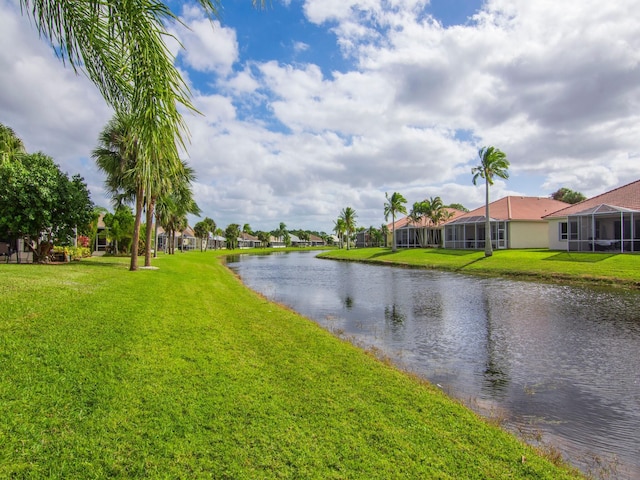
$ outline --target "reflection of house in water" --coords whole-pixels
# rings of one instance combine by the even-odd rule
[[[585,251],[640,252],[640,180],[631,183],[573,205],[551,214],[546,217],[549,223],[549,248],[558,250]]]

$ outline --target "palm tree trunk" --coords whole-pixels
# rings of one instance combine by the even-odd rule
[[[136,210],[133,236],[132,243],[131,256],[130,271],[134,271],[138,269],[138,246],[140,234],[140,228],[143,208],[144,192],[142,188],[138,188],[136,196]]]
[[[485,180],[486,192],[485,219],[485,257],[489,257],[493,255],[491,232],[490,218],[489,195],[489,183],[488,179]]]
[[[395,234],[395,216],[392,212],[392,252],[396,252],[397,250]]]
[[[155,203],[155,198],[151,197],[148,206],[147,204],[146,219],[146,235],[145,258],[145,266],[151,266],[151,242],[152,236],[153,218]],[[154,251],[156,250],[156,246],[154,242]]]

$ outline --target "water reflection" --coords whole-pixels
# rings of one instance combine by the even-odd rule
[[[472,277],[446,273],[338,262],[315,259],[313,251],[259,258],[243,256],[230,264],[246,284],[274,300],[288,305],[329,329],[352,337],[366,347],[376,347],[404,368],[422,375],[485,414],[498,409],[510,413],[507,426],[533,435],[541,432],[544,440],[556,446],[573,462],[587,471],[596,456],[605,460],[618,457],[617,478],[640,478],[640,319],[637,315],[640,305],[640,297],[637,293],[588,289]]]

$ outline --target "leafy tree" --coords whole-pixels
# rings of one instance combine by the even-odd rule
[[[469,212],[469,210],[461,204],[459,203],[452,203],[445,207],[459,210],[465,212]]]
[[[352,234],[356,228],[356,221],[357,215],[354,209],[350,207],[346,207],[340,212],[340,217],[344,223],[345,232],[347,237],[347,250],[351,249],[350,248],[350,243]]]
[[[380,230],[381,233],[383,237],[384,243],[384,247],[387,247],[388,236],[389,234],[388,225],[386,224],[382,224]]]
[[[29,247],[33,253],[35,262],[46,262],[54,241],[66,244],[78,233],[88,233],[94,206],[90,199],[90,194],[82,177],[76,175],[70,179],[54,162],[52,158],[42,153],[10,155],[7,150],[3,150],[0,160],[0,235],[15,238],[26,236],[30,238]]]
[[[471,172],[473,176],[472,181],[475,186],[479,178],[485,179],[485,258],[493,255],[490,219],[489,192],[489,187],[494,184],[493,179],[496,176],[507,180],[509,176],[508,171],[509,163],[504,153],[492,146],[488,147],[483,147],[479,150],[480,164],[472,168]]]
[[[581,193],[577,192],[565,187],[563,187],[558,190],[550,195],[551,198],[571,204],[575,204],[584,201],[587,197]]]
[[[253,235],[253,233],[250,224],[247,223],[243,225],[242,232],[247,234],[249,235]]]
[[[389,221],[387,220],[390,215],[392,218],[392,250],[393,252],[397,251],[396,241],[395,236],[395,218],[397,213],[407,214],[406,208],[404,205],[407,201],[400,193],[394,192],[390,198],[387,192],[385,194],[387,201],[384,206],[384,210],[385,220]]]
[[[227,245],[227,249],[234,249],[238,248],[238,238],[241,232],[238,224],[233,223],[228,225],[224,233],[226,240]]]

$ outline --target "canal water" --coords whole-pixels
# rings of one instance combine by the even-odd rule
[[[315,251],[229,257],[228,266],[240,276],[245,284],[272,300],[285,304],[340,336],[347,337],[364,348],[374,348],[390,358],[400,367],[424,377],[481,414],[498,418],[506,428],[515,432],[531,443],[554,448],[573,464],[597,478],[640,479],[640,293],[587,288],[471,276],[460,274],[317,259]]]

